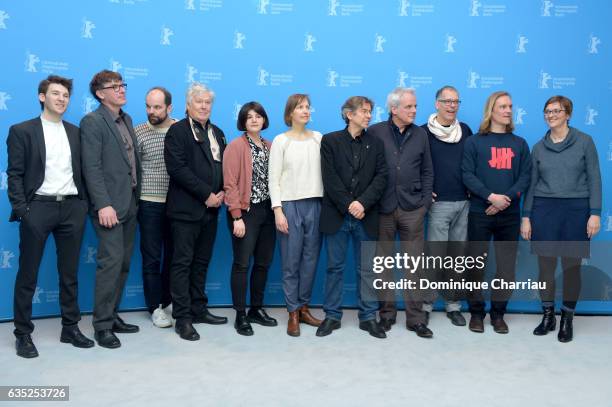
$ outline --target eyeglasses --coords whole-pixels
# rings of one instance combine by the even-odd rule
[[[127,88],[127,83],[123,83],[121,84],[116,84],[109,86],[100,88],[100,90],[111,89],[112,89],[116,92],[119,92],[122,87],[125,91]]]
[[[461,104],[461,100],[449,99],[438,99],[439,102],[446,106],[454,105],[458,105],[457,106]]]
[[[547,110],[544,110],[544,115],[547,116],[552,115],[556,116],[557,115],[561,113],[559,112],[563,112],[566,110],[564,109],[551,109]]]

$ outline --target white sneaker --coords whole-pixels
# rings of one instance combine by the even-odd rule
[[[155,309],[151,316],[153,324],[157,327],[162,328],[167,328],[172,326],[172,323],[170,319],[166,313],[162,308],[160,304],[159,308]]]

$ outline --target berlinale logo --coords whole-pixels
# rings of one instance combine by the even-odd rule
[[[457,41],[456,37],[452,36],[453,35],[446,34],[446,48],[444,52],[447,53],[453,53],[455,52],[454,45]]]
[[[408,9],[410,5],[409,1],[407,0],[399,0],[399,16],[402,17],[408,16]]]
[[[525,47],[526,45],[529,41],[527,37],[523,35],[519,35],[516,48],[516,53],[525,53],[527,52]]]
[[[597,37],[592,34],[590,34],[589,41],[588,50],[587,50],[589,54],[598,54],[598,50],[597,46],[601,44],[601,40]]]
[[[170,38],[170,37],[174,35],[174,34],[173,30],[165,26],[161,26],[161,37],[160,44],[166,46],[171,45]]]
[[[81,38],[88,39],[93,39],[92,30],[97,27],[94,23],[86,18],[83,18],[83,25],[82,29]]]
[[[386,41],[386,38],[376,33],[375,35],[375,39],[374,52],[378,53],[382,53],[384,52],[383,45]]]
[[[233,48],[236,49],[244,49],[244,42],[246,38],[245,34],[241,32],[235,30],[234,35],[234,43]]]
[[[7,27],[5,21],[10,18],[9,14],[7,14],[4,10],[0,10],[0,29],[7,29]]]
[[[26,72],[34,72],[32,73],[38,72],[38,70],[36,65],[39,61],[40,63],[40,58],[38,56],[27,51],[26,54],[25,68]]]
[[[318,40],[312,34],[308,33],[305,36],[304,51],[307,52],[312,52],[314,51],[313,44]]]
[[[15,256],[15,254],[11,251],[2,249],[1,251],[0,249],[0,257],[1,255],[0,262],[0,268],[3,269],[7,269],[12,268],[11,262],[10,262]]]
[[[0,92],[0,110],[8,110],[7,103],[7,101],[11,99],[12,97],[8,93],[1,91]]]
[[[339,75],[337,71],[330,69],[328,69],[328,72],[326,84],[327,87],[335,87],[337,86],[336,81]]]

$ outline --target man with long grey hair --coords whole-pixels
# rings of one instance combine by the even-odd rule
[[[208,299],[204,290],[207,272],[216,236],[219,209],[224,199],[222,165],[222,158],[226,143],[223,131],[211,123],[210,118],[215,92],[200,83],[192,83],[187,92],[186,109],[187,116],[170,127],[165,138],[164,155],[166,166],[170,179],[166,203],[166,210],[171,223],[171,234],[174,246],[170,271],[171,291],[173,303],[173,317],[176,321],[175,329],[182,339],[194,341],[199,339],[199,335],[193,327],[192,323],[225,324],[228,318],[215,316],[208,311]]]

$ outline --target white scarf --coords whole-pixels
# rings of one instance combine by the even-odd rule
[[[441,141],[448,143],[457,143],[461,140],[462,134],[461,127],[457,119],[448,127],[442,125],[437,121],[436,117],[436,113],[431,114],[428,120],[428,126],[429,130],[433,133],[435,137]]]

